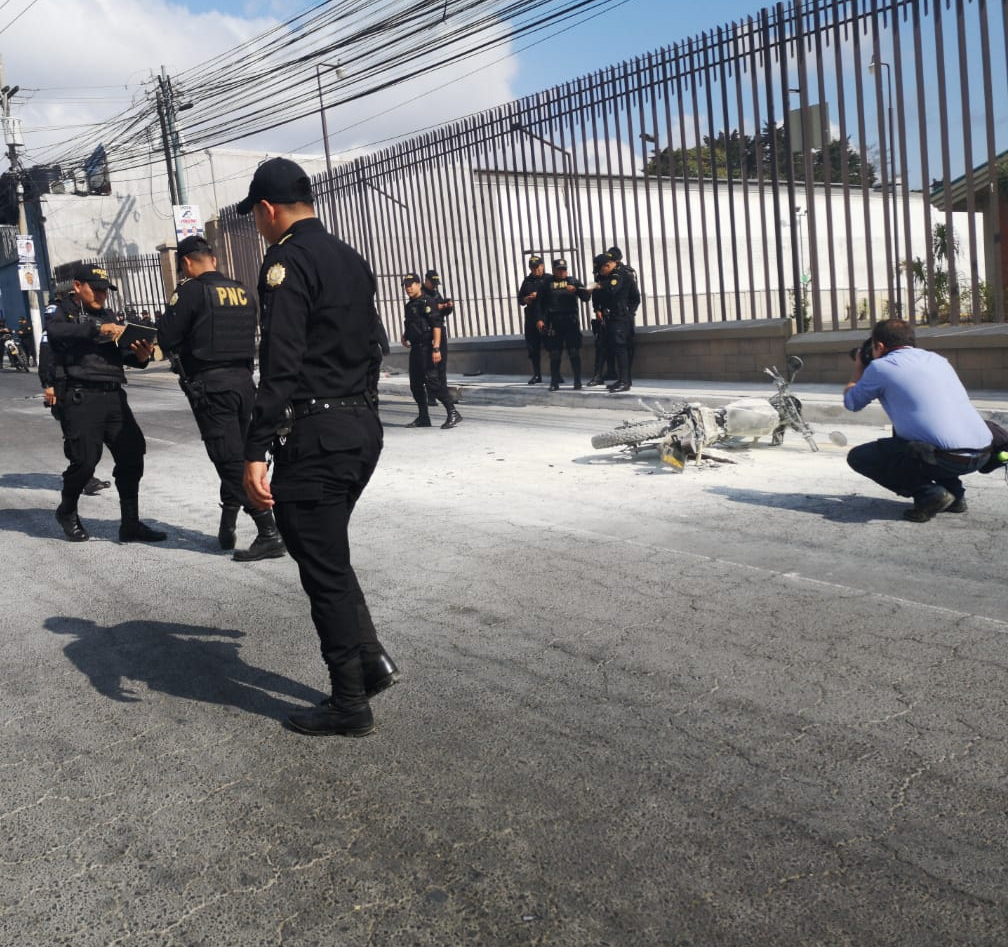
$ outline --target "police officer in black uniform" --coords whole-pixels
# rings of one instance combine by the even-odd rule
[[[283,556],[285,549],[271,510],[258,510],[250,505],[243,486],[245,442],[255,395],[253,372],[258,306],[245,286],[219,272],[213,250],[203,236],[189,236],[179,243],[177,252],[180,280],[159,323],[159,343],[168,356],[190,403],[208,455],[220,478],[221,513],[218,538],[222,550],[235,549],[238,511],[242,506],[257,526],[257,536],[248,550],[236,551],[235,561],[252,561]]]
[[[552,276],[544,279],[540,286],[540,329],[545,331],[547,351],[549,351],[551,376],[550,391],[560,390],[560,366],[563,350],[567,350],[574,376],[573,389],[578,390],[582,389],[581,374],[581,353],[582,339],[579,302],[587,301],[592,293],[577,278],[569,276],[566,260],[555,258],[552,262]]]
[[[457,410],[446,385],[437,371],[441,358],[440,337],[443,330],[443,317],[435,301],[423,293],[419,277],[414,273],[407,273],[402,280],[407,297],[404,309],[404,326],[401,342],[410,350],[409,367],[410,389],[418,408],[418,416],[407,427],[431,427],[428,405],[428,392],[433,391],[436,400],[446,408],[447,420],[441,425],[442,429],[451,429],[463,420]]]
[[[36,350],[34,342],[34,335],[32,327],[26,317],[20,317],[19,324],[16,333],[27,358],[29,366],[37,366]]]
[[[619,271],[631,279],[636,290],[638,301],[633,311],[635,316],[640,303],[640,290],[637,272],[624,258],[621,248],[617,246],[610,246],[605,252],[605,256],[616,263]],[[635,322],[631,320],[630,335],[628,346],[628,371],[627,380],[629,384],[635,351]]]
[[[81,264],[74,272],[73,281],[75,300],[61,300],[56,311],[49,316],[46,333],[53,360],[65,385],[60,419],[64,437],[64,451],[69,463],[63,475],[62,497],[55,516],[68,539],[79,542],[89,539],[76,511],[79,497],[92,477],[102,454],[103,444],[108,446],[115,461],[113,475],[119,495],[121,513],[120,542],[153,542],[165,540],[166,533],[152,529],[139,520],[139,484],[144,470],[145,439],[129,408],[124,387],[126,380],[123,366],[145,368],[153,354],[153,343],[145,339],[134,341],[128,351],[116,344],[124,329],[105,306],[108,290],[117,288],[109,282],[107,272],[99,266]]]
[[[60,311],[60,302],[65,294],[61,292],[54,295],[50,303],[42,313],[42,330],[38,350],[38,376],[43,392],[43,405],[50,410],[55,420],[59,422],[66,393],[65,374],[63,367],[55,362],[48,341],[46,331],[49,317]],[[84,495],[93,496],[111,486],[111,482],[92,476],[82,491]]]
[[[640,303],[640,296],[636,282],[626,268],[621,268],[618,263],[607,254],[601,254],[595,258],[597,283],[592,296],[597,315],[601,319],[606,337],[607,348],[613,353],[617,376],[616,382],[606,388],[611,393],[631,390],[630,348],[632,344],[635,313]]]
[[[315,215],[309,179],[299,166],[286,158],[273,158],[258,166],[247,196],[237,207],[239,214],[253,212],[257,229],[269,244],[257,283],[261,307],[260,382],[245,448],[245,490],[254,507],[272,508],[287,549],[298,565],[332,685],[332,696],[318,706],[289,716],[290,725],[303,733],[364,736],[375,728],[368,699],[396,681],[397,669],[382,647],[351,563],[348,536],[349,518],[378,461],[384,440],[375,397],[370,390],[380,347],[379,321],[374,304],[376,284],[369,266],[355,250],[327,232]],[[272,451],[275,463],[272,484],[267,477],[266,452]]]
[[[447,387],[448,337],[448,318],[454,311],[454,302],[442,294],[440,276],[436,270],[431,269],[426,272],[421,289],[422,293],[434,302],[441,316],[441,326],[440,345],[441,357],[437,365],[438,373],[442,386]],[[437,402],[436,391],[428,390],[428,406],[434,406]]]
[[[529,273],[524,279],[518,291],[518,301],[524,308],[524,335],[528,356],[532,366],[532,375],[528,381],[529,385],[542,383],[541,368],[541,357],[543,337],[539,328],[540,316],[540,287],[544,277],[544,260],[537,255],[531,255],[528,261]]]

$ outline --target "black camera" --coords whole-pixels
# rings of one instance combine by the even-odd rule
[[[852,360],[857,361],[859,352],[861,357],[862,362],[866,365],[873,360],[872,350],[874,341],[870,336],[859,346],[851,348],[849,352],[849,356]]]

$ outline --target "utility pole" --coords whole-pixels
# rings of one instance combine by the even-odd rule
[[[23,171],[17,149],[23,147],[20,120],[11,116],[11,99],[19,90],[19,86],[9,87],[5,81],[2,59],[0,57],[0,103],[5,140],[6,140],[11,171],[17,183],[16,190],[18,209],[18,234],[28,235],[24,198]],[[42,334],[41,314],[37,289],[24,291],[33,334],[34,354],[37,365],[38,349]]]
[[[174,168],[166,114],[166,106],[162,86],[162,81],[159,77],[159,83],[156,93],[156,99],[163,147],[166,165],[171,204],[175,206],[178,202]]]
[[[184,169],[180,153],[180,137],[177,130],[176,119],[177,113],[194,107],[191,102],[176,103],[175,94],[165,67],[162,65],[161,74],[158,78],[157,103],[169,175],[169,184],[173,205],[187,203],[187,193]]]

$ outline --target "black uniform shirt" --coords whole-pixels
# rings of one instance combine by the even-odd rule
[[[368,376],[379,350],[378,316],[374,305],[375,281],[368,264],[353,248],[326,232],[321,221],[313,217],[296,221],[280,239],[267,250],[259,275],[258,290],[261,305],[260,382],[251,426],[245,448],[246,461],[263,461],[289,402],[354,396],[368,391]]]
[[[121,349],[116,343],[100,333],[100,325],[117,322],[115,315],[106,309],[94,310],[86,309],[74,302],[62,299],[57,305],[56,311],[49,315],[46,327],[46,337],[51,349],[54,365],[60,367],[70,385],[74,380],[105,383],[112,382],[125,383],[124,365],[146,369],[148,362],[140,362],[133,352]]]
[[[616,267],[607,275],[598,277],[599,289],[592,292],[593,307],[607,315],[632,316],[640,304],[640,295],[636,283],[626,268]]]
[[[546,278],[545,276],[535,276],[530,274],[525,277],[518,291],[518,301],[525,306],[524,318],[538,320],[540,316],[540,306],[542,293],[541,285]],[[533,292],[537,292],[537,297],[525,305],[524,298]]]
[[[433,328],[437,327],[443,330],[444,320],[434,300],[430,297],[421,293],[418,297],[407,299],[404,306],[404,336],[411,345],[433,345]]]
[[[190,377],[209,369],[228,367],[244,372],[251,372],[254,349],[255,323],[255,303],[246,287],[215,270],[209,270],[194,278],[184,279],[179,283],[158,323],[158,337],[162,350],[179,354],[185,374]],[[235,330],[248,336],[240,342],[247,347],[248,358],[199,359],[193,353],[193,334],[200,316],[213,319],[230,318],[233,311]],[[211,293],[220,290],[226,306],[215,312],[206,313],[209,306],[207,295],[208,288]],[[209,331],[216,335],[222,335],[224,327],[215,323]]]
[[[579,301],[587,301],[592,293],[578,279],[569,276],[559,280],[552,275],[548,275],[543,278],[540,288],[540,312],[569,315],[577,318],[579,310]],[[571,293],[567,287],[571,285],[575,286],[576,292]]]

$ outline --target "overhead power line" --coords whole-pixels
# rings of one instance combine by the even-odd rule
[[[413,80],[428,72],[469,60],[521,38],[540,38],[621,5],[627,0],[447,0],[441,5],[424,0],[335,0],[314,6],[202,64],[172,75],[173,86],[194,103],[178,126],[188,151],[217,147],[282,126],[319,112],[315,65],[340,65],[341,78],[332,70],[323,70],[323,94],[327,108],[356,101]],[[150,140],[158,120],[152,87],[144,101],[129,105],[98,126],[83,140],[56,146],[61,150],[34,156],[37,162],[73,167],[81,164],[100,141],[110,160],[121,170],[146,166],[151,161]]]

